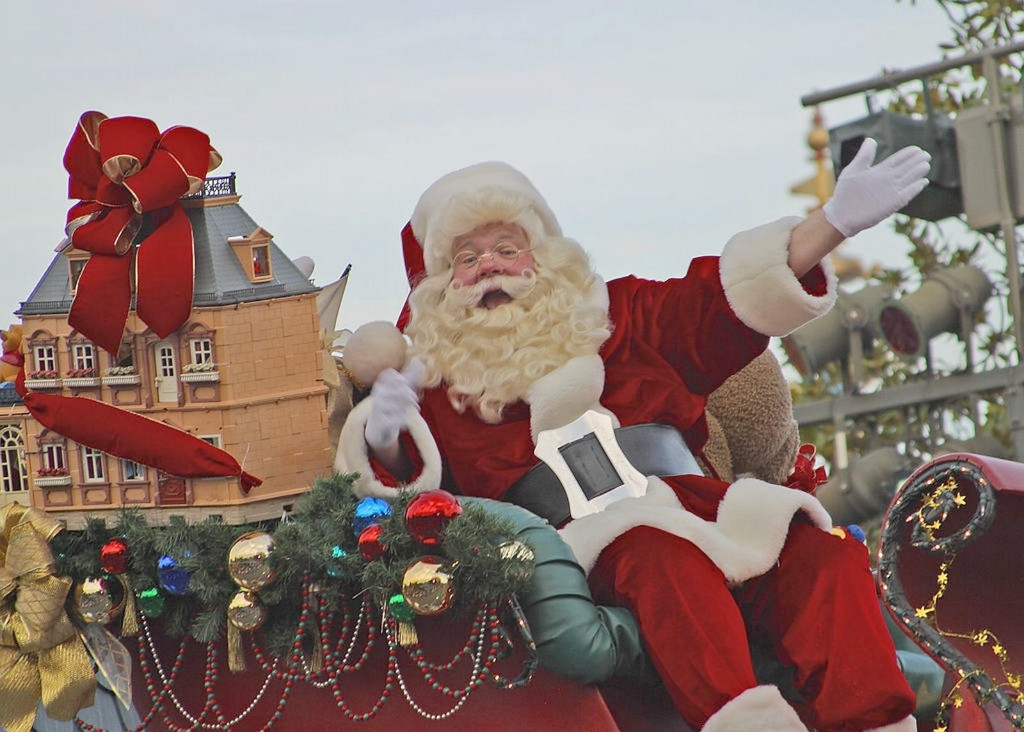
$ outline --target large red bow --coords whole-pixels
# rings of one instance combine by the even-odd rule
[[[785,486],[801,490],[814,495],[818,486],[827,481],[827,472],[823,466],[815,467],[816,449],[813,444],[805,443],[800,446],[795,461],[794,469],[784,483]]]
[[[136,117],[109,118],[99,112],[92,111],[82,114],[62,160],[69,175],[69,198],[82,199],[68,211],[66,230],[74,246],[93,255],[80,276],[68,320],[70,325],[113,354],[118,351],[131,302],[133,258],[135,265],[136,313],[157,335],[165,337],[186,322],[192,306],[194,265],[192,227],[178,199],[201,189],[207,174],[222,162],[206,134],[190,127],[174,126],[161,133],[153,121]],[[143,246],[133,246],[144,225],[148,232]]]

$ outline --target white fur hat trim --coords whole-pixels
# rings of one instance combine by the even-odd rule
[[[449,173],[432,184],[421,196],[415,208],[410,221],[414,235],[423,248],[425,269],[430,276],[442,271],[447,267],[450,256],[451,237],[466,233],[470,229],[454,230],[449,221],[449,214],[453,200],[478,194],[485,189],[496,189],[512,195],[526,203],[539,218],[545,232],[551,236],[562,236],[561,229],[553,212],[536,188],[520,171],[503,162],[484,162]],[[489,223],[491,221],[476,221],[474,226]]]

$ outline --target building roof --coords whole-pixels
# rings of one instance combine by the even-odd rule
[[[233,174],[229,177],[208,179],[202,193],[196,195],[206,205],[185,208],[193,228],[195,269],[193,307],[219,306],[317,292],[318,290],[271,238],[269,243],[272,278],[266,282],[252,283],[228,243],[231,237],[247,237],[260,227],[239,204]],[[70,288],[69,269],[64,255],[58,253],[15,316],[62,314],[69,313],[73,297]]]

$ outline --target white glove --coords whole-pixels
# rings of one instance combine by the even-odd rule
[[[400,373],[390,367],[379,374],[375,380],[369,397],[372,401],[365,429],[365,438],[368,445],[375,450],[380,450],[393,444],[397,439],[400,431],[408,425],[408,417],[410,410],[418,410],[418,396],[416,390],[425,372],[425,367],[421,361],[414,356]]]
[[[877,143],[874,139],[866,138],[854,158],[842,171],[837,180],[832,198],[823,207],[825,218],[847,238],[877,224],[906,205],[929,184],[926,176],[930,169],[930,154],[916,146],[904,147],[874,166]]]

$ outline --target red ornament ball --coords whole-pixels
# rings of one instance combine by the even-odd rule
[[[381,557],[387,549],[380,540],[382,528],[379,524],[372,524],[363,530],[358,539],[358,544],[362,555],[368,561],[373,561]]]
[[[409,534],[418,541],[429,546],[435,546],[441,543],[444,530],[452,519],[460,515],[463,509],[455,496],[441,488],[422,492],[412,499],[408,505],[405,514],[405,527]]]
[[[127,541],[120,537],[113,537],[102,546],[100,554],[101,566],[106,573],[117,575],[125,573],[127,569],[128,547]]]

